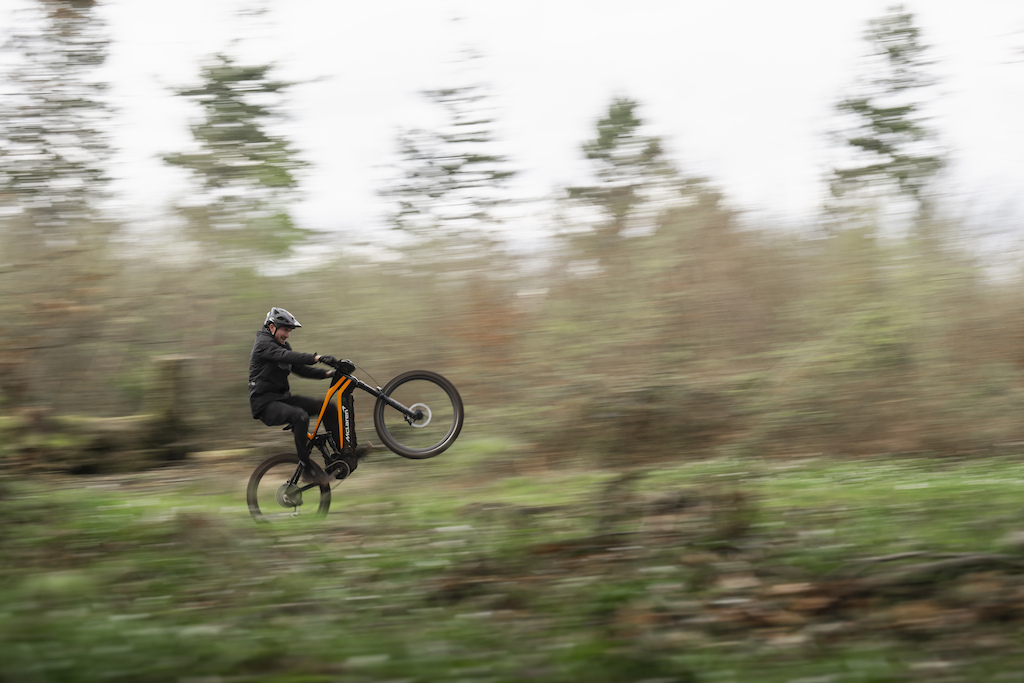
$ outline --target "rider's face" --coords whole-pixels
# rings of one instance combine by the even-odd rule
[[[286,342],[290,335],[292,328],[281,326],[283,327],[277,327],[276,325],[272,325],[272,334],[277,341],[282,344]]]

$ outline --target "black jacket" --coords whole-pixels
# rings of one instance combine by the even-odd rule
[[[316,363],[314,354],[293,351],[288,343],[280,344],[267,329],[261,329],[257,333],[250,358],[249,373],[249,397],[253,417],[257,418],[268,403],[275,401],[285,400],[291,396],[288,376],[292,371],[301,376],[313,379],[326,379],[328,369],[307,367]]]

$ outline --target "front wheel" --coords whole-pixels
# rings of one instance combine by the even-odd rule
[[[395,377],[382,390],[383,395],[409,410],[413,415],[409,415],[392,405],[383,397],[378,397],[374,411],[374,422],[377,434],[386,447],[404,457],[414,459],[430,458],[444,452],[456,439],[463,425],[464,413],[462,400],[454,385],[444,377],[434,372],[420,370],[407,372]]]
[[[250,513],[255,521],[262,523],[293,519],[301,516],[319,518],[327,514],[331,500],[331,489],[329,484],[320,485],[304,483],[299,476],[299,460],[296,453],[282,453],[270,457],[257,466],[249,480],[246,497]]]

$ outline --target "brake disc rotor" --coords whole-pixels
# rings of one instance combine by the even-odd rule
[[[424,416],[418,421],[409,421],[410,427],[419,428],[425,427],[430,423],[432,415],[428,405],[421,403],[416,403],[410,407],[410,410],[415,411],[420,410]]]
[[[296,486],[287,483],[280,486],[277,490],[276,495],[276,499],[279,505],[283,507],[298,507],[302,505],[302,491]]]

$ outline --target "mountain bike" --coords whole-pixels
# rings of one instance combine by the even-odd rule
[[[455,386],[442,375],[426,370],[407,371],[393,378],[382,387],[369,385],[351,374],[336,370],[309,438],[312,458],[314,448],[323,456],[325,472],[332,477],[329,483],[310,483],[303,480],[308,470],[294,451],[271,456],[258,465],[249,479],[246,497],[250,513],[256,522],[268,522],[302,515],[320,517],[327,514],[331,501],[332,485],[345,479],[354,471],[358,462],[353,393],[358,388],[376,398],[373,413],[375,431],[383,445],[398,455],[412,459],[424,459],[440,455],[454,443],[463,426],[464,412],[462,400]],[[326,424],[329,403],[336,401],[338,424]],[[332,365],[352,368],[351,361],[341,361]]]

